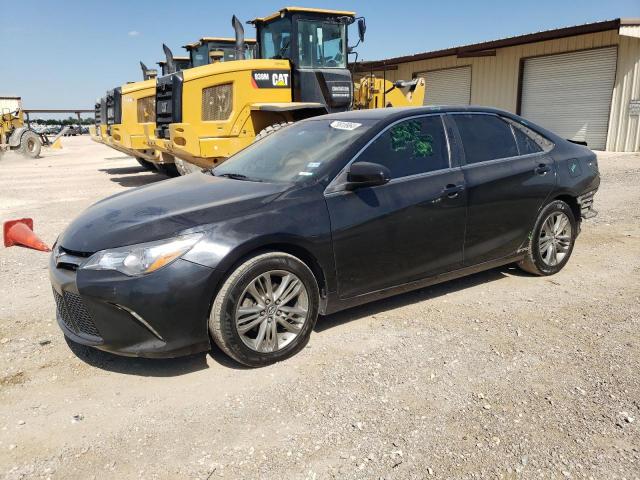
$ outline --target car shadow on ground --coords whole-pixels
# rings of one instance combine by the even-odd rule
[[[209,368],[207,361],[207,356],[222,367],[241,370],[250,368],[237,363],[223,352],[214,344],[211,351],[173,359],[155,359],[124,357],[81,345],[66,339],[69,348],[80,360],[94,367],[122,374],[151,377],[169,377],[182,375]],[[530,276],[512,265],[508,265],[490,270],[376,301],[323,317],[319,318],[313,332],[321,334],[335,327],[373,315],[432,299],[464,289],[505,278],[511,275]]]
[[[133,166],[129,167],[117,167],[100,169],[99,171],[109,175],[113,175],[109,180],[118,184],[124,187],[131,188],[146,185],[167,179],[167,176],[156,172],[151,172],[140,166]]]
[[[514,265],[507,265],[500,267],[423,288],[372,302],[330,315],[319,318],[314,329],[315,333],[321,333],[332,328],[373,315],[429,300],[464,289],[505,278],[510,275],[527,275]]]
[[[198,354],[172,359],[157,359],[126,357],[113,354],[79,344],[65,337],[67,345],[76,357],[91,366],[104,370],[130,375],[150,377],[173,377],[201,370],[208,368],[205,353]]]

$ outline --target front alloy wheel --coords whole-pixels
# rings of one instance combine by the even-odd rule
[[[214,300],[209,320],[209,330],[214,341],[223,351],[240,363],[254,367],[267,365],[288,358],[302,349],[307,343],[317,318],[319,305],[319,289],[314,275],[307,265],[295,256],[282,252],[268,252],[250,258],[235,269],[224,282]]]
[[[244,344],[256,352],[275,352],[284,348],[292,342],[300,333],[308,315],[308,293],[303,283],[295,274],[281,270],[273,270],[262,274],[252,280],[242,294],[235,315],[236,328]]]

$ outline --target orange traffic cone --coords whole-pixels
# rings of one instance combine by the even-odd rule
[[[33,232],[33,220],[30,218],[25,218],[21,219],[6,221],[3,226],[4,242],[5,247],[9,247],[15,245],[19,245],[41,251],[47,252],[51,251],[49,247]]]

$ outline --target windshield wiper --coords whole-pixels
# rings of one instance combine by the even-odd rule
[[[253,178],[251,178],[243,174],[237,173],[225,173],[217,174],[213,172],[214,176],[230,178],[232,179],[245,181],[262,182],[262,180]]]

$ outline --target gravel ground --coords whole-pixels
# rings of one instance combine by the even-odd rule
[[[595,200],[600,216],[585,223],[568,267],[553,277],[535,278],[507,266],[319,319],[308,347],[288,361],[261,369],[242,369],[219,352],[173,360],[150,360],[123,358],[67,344],[57,326],[47,272],[47,254],[20,248],[0,249],[0,474],[4,478],[237,478],[292,479],[356,478],[369,479],[456,478],[640,478],[640,154],[601,154],[602,186]],[[0,219],[33,216],[37,233],[49,244],[74,216],[101,197],[166,178],[143,170],[133,160],[85,138],[65,138],[63,151],[46,151],[42,159],[28,160],[8,154],[0,159]]]

